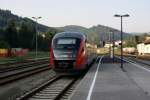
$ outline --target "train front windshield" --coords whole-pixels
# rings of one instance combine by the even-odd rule
[[[55,40],[54,43],[54,49],[61,50],[77,50],[79,48],[80,44],[80,40],[76,38],[59,38]]]

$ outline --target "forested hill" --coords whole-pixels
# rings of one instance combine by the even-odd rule
[[[35,21],[32,20],[26,17],[24,18],[17,15],[12,14],[11,11],[7,10],[4,10],[0,9],[0,28],[4,28],[8,26],[7,25],[13,21],[14,21],[17,26],[20,27],[18,26],[24,22],[29,23],[27,24],[32,24],[34,26],[35,25]],[[42,32],[44,32],[48,30],[49,28],[50,27],[40,24],[38,26],[38,30]]]
[[[89,41],[94,41],[92,42],[99,43],[101,41],[109,41],[110,39],[111,37],[112,39],[112,33],[114,33],[114,39],[116,40],[120,40],[120,31],[116,29],[109,27],[101,25],[94,26],[89,28],[87,28],[80,26],[73,25],[69,25],[64,27],[60,27],[57,29],[65,31],[74,31],[86,33]],[[126,39],[132,36],[133,35],[127,34],[129,33],[125,33],[123,34],[124,38],[125,39]]]

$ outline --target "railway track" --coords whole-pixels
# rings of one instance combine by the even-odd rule
[[[33,99],[37,100],[42,99],[39,97],[46,98],[44,97],[48,96],[48,100],[59,100],[57,99],[66,100],[68,98],[76,86],[76,84],[80,81],[79,77],[61,76],[63,75],[59,76],[61,75],[57,76],[45,83],[40,86],[39,86],[35,89],[30,90],[32,91],[27,90],[30,92],[25,92],[25,95],[23,91],[23,95],[24,94],[23,96],[22,93],[11,97],[13,99],[11,100],[16,100],[16,98],[17,97],[18,97],[17,99],[20,100]],[[47,64],[41,64],[43,65],[36,64],[40,67],[35,66],[37,67],[37,69],[33,68],[34,66],[29,69],[31,70],[27,69],[22,72],[18,72],[10,75],[6,75],[6,78],[3,74],[2,77],[0,74],[0,85],[5,85],[3,84],[9,83],[15,81],[13,82],[17,82],[17,80],[26,78],[27,77],[31,76],[35,74],[37,74],[41,72],[43,72],[47,70],[49,70],[49,66],[48,68],[49,63]],[[18,96],[22,95],[21,97]],[[49,89],[48,91],[46,90]]]
[[[61,98],[66,92],[67,91],[69,90],[78,79],[77,77],[63,76],[57,76],[53,78],[40,86],[36,88],[31,91],[28,92],[20,97],[17,98],[17,100],[44,100],[42,99],[47,100],[57,100],[61,99]]]
[[[88,68],[85,72],[78,76],[74,77],[70,76],[60,75],[54,77],[50,80],[40,86],[39,86],[36,88],[28,92],[27,92],[23,95],[17,98],[17,100],[68,100],[73,91],[82,78],[83,78],[88,71],[89,67]],[[95,60],[94,58],[90,65],[91,67],[92,65],[95,61]]]
[[[51,69],[47,66],[49,66],[49,63],[45,64],[42,64],[38,65],[38,63],[35,67],[35,64],[32,68],[30,65],[30,68],[27,68],[13,71],[5,73],[2,73],[0,76],[0,85],[3,85],[17,80],[20,79],[24,78],[29,76],[43,71]]]
[[[18,64],[18,66],[22,64],[26,64],[27,63],[41,61],[50,59],[48,58],[50,57],[46,57],[42,58],[32,59],[28,59],[21,61],[17,61],[17,60],[9,62],[8,60],[7,64],[5,61],[5,63],[1,63],[0,65],[0,69],[7,68],[14,65],[17,66]]]
[[[46,59],[40,61],[36,61],[30,62],[19,64],[12,64],[14,65],[0,67],[0,73],[5,73],[10,71],[19,70],[24,68],[28,68],[33,66],[36,65],[43,63],[47,63],[50,61],[48,59],[44,60]]]

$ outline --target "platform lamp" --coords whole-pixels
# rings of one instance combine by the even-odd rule
[[[35,40],[36,44],[36,57],[37,59],[38,47],[38,19],[41,19],[43,17],[32,17],[36,22],[36,28],[35,26],[36,34],[36,42]]]
[[[121,19],[121,69],[123,69],[123,35],[122,28],[123,30],[122,23],[122,18],[125,17],[129,17],[129,14],[121,15],[115,14],[114,17],[120,17]]]
[[[114,40],[115,42],[114,37],[114,30],[112,33],[112,40],[113,44],[112,42],[113,46],[113,64],[114,62],[114,55],[115,57],[114,50],[115,45]]]

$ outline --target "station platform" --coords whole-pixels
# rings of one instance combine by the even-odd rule
[[[100,61],[102,62],[98,62],[94,64],[84,78],[79,84],[73,93],[70,99],[71,100],[150,100],[150,97],[146,91],[145,93],[145,89],[144,89],[138,84],[135,81],[131,76],[130,78],[131,73],[129,73],[122,71],[120,67],[120,63],[113,63],[110,61],[110,64],[109,61],[110,60],[112,60],[108,57],[104,57],[103,56],[102,61],[100,57]],[[129,67],[134,65],[127,63],[125,63],[126,69],[126,70],[130,71]],[[133,69],[136,67],[133,67],[131,70],[137,71]],[[132,75],[133,77],[137,75],[134,74],[134,76]],[[141,77],[139,78],[145,78],[143,77],[145,76]],[[139,71],[140,69],[136,70]]]

